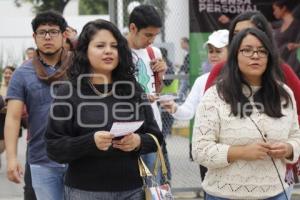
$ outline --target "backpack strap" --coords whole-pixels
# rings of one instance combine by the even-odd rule
[[[155,56],[153,48],[150,46],[149,45],[146,49],[148,54],[150,58],[150,60],[154,60],[155,58]]]
[[[153,72],[155,81],[155,92],[158,93],[160,92],[161,88],[161,84],[162,82],[159,76],[159,73],[157,72]],[[154,60],[155,58],[155,56],[153,48],[150,46],[149,45],[146,49],[149,56],[150,60]]]

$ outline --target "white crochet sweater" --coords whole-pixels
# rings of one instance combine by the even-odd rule
[[[207,167],[208,171],[202,185],[203,189],[208,193],[215,196],[231,199],[263,199],[274,196],[284,191],[275,168],[270,158],[263,160],[248,161],[240,160],[230,163],[227,161],[228,150],[231,145],[244,145],[260,141],[263,141],[261,135],[252,121],[248,117],[242,118],[229,115],[231,110],[230,105],[226,103],[219,97],[215,86],[212,86],[205,94],[197,109],[193,134],[193,141],[192,145],[194,160],[200,164]],[[291,97],[293,102],[286,108],[282,108],[283,117],[279,118],[272,118],[264,114],[259,113],[257,109],[253,109],[251,117],[266,137],[268,142],[285,141],[293,146],[293,160],[285,160],[275,159],[275,163],[280,173],[281,178],[285,188],[289,186],[284,181],[286,167],[286,163],[292,163],[296,162],[299,156],[300,146],[300,132],[297,118],[296,105],[292,91],[284,85]],[[250,96],[250,91],[244,87],[244,94]],[[252,88],[255,92],[259,88]],[[253,102],[251,97],[249,97],[250,102]]]

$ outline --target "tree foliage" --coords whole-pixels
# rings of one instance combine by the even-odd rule
[[[79,14],[82,15],[104,15],[109,14],[108,7],[108,0],[80,0],[79,3]]]
[[[64,10],[66,6],[69,2],[71,0],[15,0],[15,5],[17,6],[21,6],[23,2],[29,2],[33,4],[34,11],[37,13],[43,11],[45,11],[51,9],[55,10],[61,13],[63,13]]]

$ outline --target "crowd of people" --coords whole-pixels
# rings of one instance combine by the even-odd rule
[[[153,42],[161,30],[163,23],[158,11],[151,5],[140,5],[134,8],[129,17],[128,30],[126,38],[113,23],[100,19],[88,22],[79,33],[67,24],[63,16],[53,11],[47,11],[36,14],[31,24],[36,48],[26,48],[26,60],[16,69],[7,65],[3,70],[3,82],[0,89],[0,154],[6,149],[7,161],[7,177],[11,182],[22,183],[24,171],[17,153],[18,139],[22,134],[22,127],[28,130],[27,135],[28,141],[26,157],[24,199],[29,200],[44,200],[135,199],[140,200],[145,199],[144,185],[139,166],[141,158],[152,172],[157,169],[157,146],[150,133],[157,139],[162,148],[168,171],[167,181],[159,169],[154,178],[158,185],[172,181],[171,164],[168,159],[166,136],[170,134],[173,120],[190,120],[195,116],[192,140],[192,159],[199,164],[205,200],[246,199],[260,199],[275,200],[290,199],[299,172],[300,138],[299,122],[300,118],[300,85],[297,58],[294,53],[300,46],[300,34],[294,35],[298,22],[286,0],[278,0],[273,3],[274,16],[282,21],[273,34],[272,28],[263,14],[258,11],[241,13],[230,21],[229,30],[223,29],[212,32],[202,47],[207,50],[207,59],[200,67],[203,73],[197,78],[190,91],[187,76],[191,67],[189,60],[189,39],[184,36],[181,40],[181,47],[187,52],[178,74],[183,76],[178,88],[179,101],[166,99],[161,100],[159,94],[173,82],[164,77],[175,74],[173,63],[168,59],[167,49],[154,47]],[[139,127],[118,137],[111,131],[116,122],[123,123],[128,127],[130,123],[142,122]]]

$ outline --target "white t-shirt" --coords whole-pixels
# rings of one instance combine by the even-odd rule
[[[137,49],[132,49],[133,61],[136,67],[137,71],[137,77],[136,75],[137,80],[142,86],[147,94],[151,94],[155,93],[155,81],[153,72],[150,66],[150,62],[151,60],[148,54],[147,49],[141,49],[135,50]],[[154,102],[151,104],[152,106],[155,118],[160,129],[161,131],[162,129],[162,124],[161,117],[157,103],[158,102]],[[155,47],[152,47],[152,48],[154,52],[155,58],[163,58],[159,49]]]

